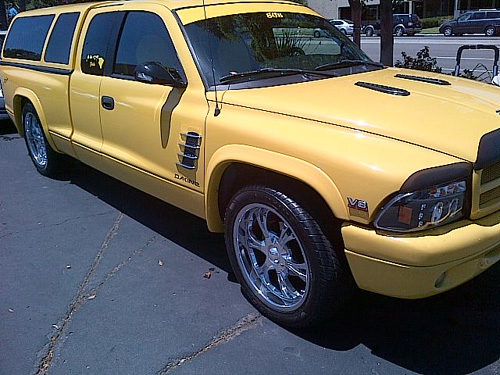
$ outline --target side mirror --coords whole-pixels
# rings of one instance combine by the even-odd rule
[[[135,79],[140,82],[148,83],[153,84],[159,84],[166,85],[178,88],[184,88],[187,86],[180,75],[176,69],[172,68],[166,68],[157,62],[147,62],[145,63],[141,63],[136,66],[135,73]]]

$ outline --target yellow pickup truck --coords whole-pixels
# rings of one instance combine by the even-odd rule
[[[342,310],[357,287],[399,298],[420,298],[446,291],[478,275],[500,259],[500,88],[450,76],[385,67],[373,61],[326,20],[307,7],[289,1],[139,0],[78,4],[23,12],[12,22],[1,54],[0,73],[7,111],[25,140],[30,157],[39,172],[50,177],[69,167],[68,155],[206,220],[210,231],[225,233],[228,256],[245,295],[265,315],[283,325],[298,327],[312,325]],[[315,37],[304,29],[321,31]]]

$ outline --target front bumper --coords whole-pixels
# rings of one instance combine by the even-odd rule
[[[342,229],[346,255],[353,275],[360,288],[389,296],[412,299],[425,297],[440,293],[453,288],[471,279],[481,273],[500,260],[500,211],[477,221],[463,221],[454,225],[428,232],[424,235],[416,236],[390,236],[378,234],[373,230],[350,224],[344,225]]]

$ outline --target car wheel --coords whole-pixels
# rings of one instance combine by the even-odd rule
[[[374,31],[372,27],[367,27],[365,31],[366,36],[368,37],[372,37],[374,33]]]
[[[445,36],[451,36],[453,35],[453,31],[451,27],[445,27],[443,30],[444,37]]]
[[[489,36],[494,36],[495,34],[495,28],[493,26],[490,26],[486,27],[485,31],[485,35],[491,37]]]
[[[404,29],[401,27],[397,27],[395,31],[395,35],[399,37],[403,36],[404,32]]]
[[[316,30],[313,34],[315,38],[319,38],[320,36],[320,32]]]
[[[62,167],[67,161],[65,156],[54,151],[48,142],[43,130],[40,120],[36,111],[31,102],[24,105],[22,113],[22,118],[25,140],[29,155],[38,172],[44,175],[53,177],[57,175],[62,171]]]
[[[298,328],[316,324],[343,306],[348,295],[350,275],[346,262],[342,262],[317,223],[305,209],[291,198],[277,190],[259,185],[245,187],[233,197],[226,211],[226,229],[225,236],[228,253],[231,264],[245,296],[259,311],[274,321],[285,326]]]

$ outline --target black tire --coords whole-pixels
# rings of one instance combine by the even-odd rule
[[[317,31],[314,31],[313,35],[315,38],[319,38],[321,36],[320,32],[316,30]]]
[[[399,26],[395,30],[395,35],[399,37],[403,36],[404,34],[404,28]]]
[[[484,32],[486,36],[490,37],[495,36],[496,32],[495,27],[491,26],[487,26],[489,27],[486,27]]]
[[[228,255],[233,269],[245,296],[261,313],[281,325],[296,328],[314,325],[339,311],[344,307],[352,289],[353,282],[344,254],[338,255],[318,224],[307,211],[291,198],[277,190],[255,184],[242,189],[232,199],[227,207],[225,220],[226,228],[225,236]]]
[[[374,34],[374,29],[371,27],[367,27],[365,30],[365,35],[368,37],[372,37]]]
[[[58,176],[66,169],[67,163],[67,159],[65,156],[54,151],[48,142],[46,137],[38,115],[33,105],[29,102],[24,105],[22,112],[22,120],[24,133],[24,137],[29,156],[38,172],[45,176],[54,177]]]
[[[445,27],[443,30],[444,37],[445,36],[452,36],[453,34],[453,29],[450,27]]]

